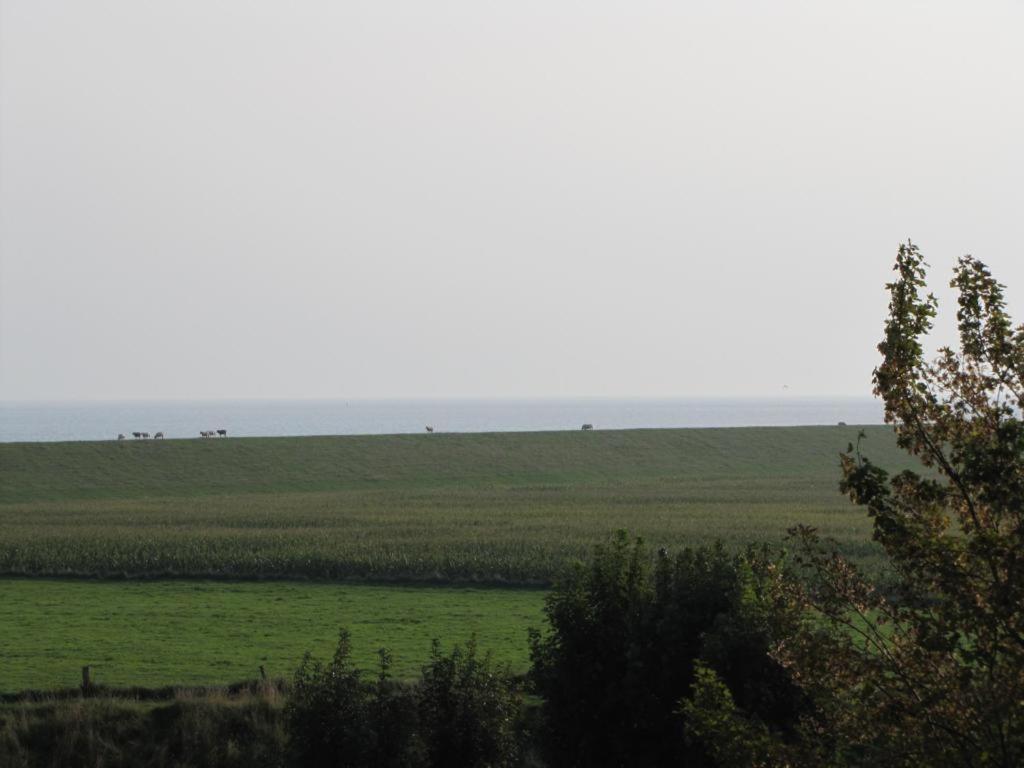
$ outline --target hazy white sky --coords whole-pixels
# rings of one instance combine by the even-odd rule
[[[1008,284],[1012,309],[1024,317],[1024,2],[886,2],[455,0],[269,2],[265,0],[0,0],[0,399],[232,398],[264,397],[777,395],[867,394],[886,304],[883,288],[898,243],[910,236],[924,248],[942,284],[957,256],[971,251]]]

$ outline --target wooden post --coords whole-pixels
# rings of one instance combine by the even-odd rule
[[[82,681],[81,688],[84,695],[86,695],[91,692],[92,688],[91,673],[91,669],[89,665],[82,666]]]
[[[259,665],[259,669],[262,681],[266,681],[267,680],[267,676],[265,670],[264,665]]]

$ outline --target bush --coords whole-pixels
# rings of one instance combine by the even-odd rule
[[[545,741],[549,757],[559,765],[660,765],[710,762],[700,740],[687,733],[686,722],[679,714],[679,701],[689,693],[698,659],[717,671],[741,707],[774,728],[787,729],[804,703],[785,670],[767,655],[773,639],[794,619],[774,612],[762,593],[763,574],[776,566],[753,550],[742,557],[729,556],[720,546],[684,551],[672,559],[662,550],[653,569],[650,556],[639,539],[631,545],[625,532],[621,532],[607,545],[598,548],[589,567],[577,566],[549,597],[545,608],[551,631],[547,636],[531,633],[532,679],[544,701]]]
[[[299,668],[285,713],[292,764],[306,768],[371,766],[375,768],[429,766],[448,768],[496,768],[515,764],[518,754],[517,728],[521,706],[520,696],[509,676],[495,665],[490,655],[479,656],[473,639],[463,648],[456,646],[449,655],[443,655],[439,641],[434,640],[431,662],[423,668],[421,680],[413,686],[394,682],[389,678],[390,654],[382,649],[380,672],[375,682],[367,682],[351,663],[349,634],[342,629],[333,659],[326,665],[307,654]]]
[[[421,733],[432,765],[454,768],[474,768],[508,766],[516,762],[519,751],[517,742],[516,727],[521,710],[521,700],[507,672],[496,667],[490,654],[479,658],[475,640],[471,640],[464,649],[456,646],[447,657],[442,653],[440,643],[434,640],[431,661],[424,669],[418,692]]]
[[[419,764],[415,728],[416,717],[415,702],[407,688],[390,681],[388,675],[390,659],[386,651],[381,651],[381,671],[375,684],[364,681],[361,673],[350,661],[350,633],[342,629],[333,659],[326,665],[307,653],[295,675],[293,689],[286,708],[286,724],[289,740],[289,753],[294,764],[308,768],[409,766]]]

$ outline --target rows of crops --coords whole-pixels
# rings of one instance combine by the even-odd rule
[[[815,525],[838,540],[845,551],[871,567],[877,557],[866,516],[837,493],[837,455],[856,434],[854,427],[801,428],[315,438],[112,444],[7,445],[0,447],[0,574],[145,577],[306,578],[533,584],[550,582],[570,559],[582,557],[617,528],[625,528],[660,546],[677,547],[720,539],[735,547],[758,541],[781,542],[788,527],[799,522]],[[887,430],[871,428],[866,448],[885,465],[905,466]]]

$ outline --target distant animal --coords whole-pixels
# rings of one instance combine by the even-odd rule
[[[143,439],[147,439],[150,437],[150,433],[146,432],[142,432],[141,435]]]
[[[142,437],[142,433],[140,432],[132,432],[133,438],[138,439]]]
[[[434,432],[434,428],[431,426],[426,426],[425,428],[427,433],[432,433]]]
[[[202,438],[206,438],[210,437],[212,433],[208,431],[200,431],[200,433],[199,433]]]
[[[162,439],[164,438],[164,434],[161,430],[160,432],[156,432],[153,436],[154,439]]]
[[[221,437],[226,437],[228,432],[224,429],[218,429],[217,431],[216,429],[216,434]]]
[[[847,426],[846,422],[844,421],[839,421],[838,424],[838,426]]]
[[[584,431],[589,431],[593,429],[593,425],[589,423],[586,423],[582,425],[581,429]]]
[[[125,434],[121,433],[120,432],[117,436],[118,441],[119,440],[123,440],[127,438],[126,437]]]

